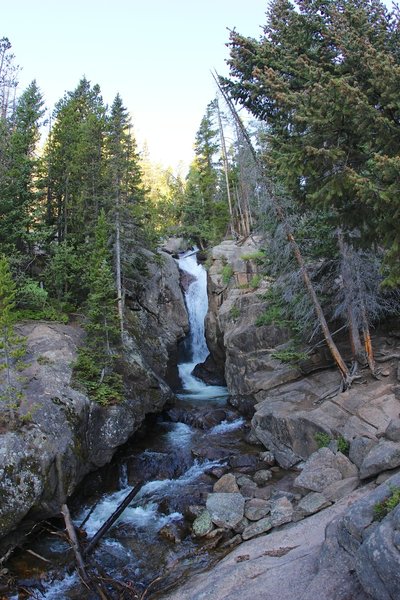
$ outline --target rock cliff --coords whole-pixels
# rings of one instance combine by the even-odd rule
[[[13,430],[0,430],[0,518],[1,556],[12,546],[15,528],[25,519],[19,532],[36,520],[57,513],[61,502],[72,493],[85,474],[107,463],[117,448],[126,441],[139,427],[147,414],[158,412],[173,395],[165,380],[171,355],[176,355],[177,342],[187,333],[188,325],[184,301],[179,285],[179,272],[172,257],[164,255],[155,262],[149,254],[147,276],[142,278],[139,292],[128,299],[127,307],[128,328],[125,336],[123,354],[120,361],[124,382],[124,401],[114,405],[104,406],[91,402],[87,396],[74,388],[71,381],[73,364],[77,355],[77,350],[84,342],[84,332],[78,324],[64,325],[48,322],[31,322],[21,324],[18,328],[21,335],[26,337],[27,351],[24,370],[20,373],[23,396],[20,409],[24,424]]]

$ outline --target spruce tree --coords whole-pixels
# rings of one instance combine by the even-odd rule
[[[14,314],[16,295],[16,287],[12,277],[7,258],[4,255],[0,257],[0,355],[2,359],[0,369],[4,374],[0,399],[6,414],[11,424],[15,424],[16,414],[21,398],[21,393],[19,389],[13,373],[13,367],[18,367],[18,362],[25,353],[24,339],[15,334],[14,327],[15,318]]]

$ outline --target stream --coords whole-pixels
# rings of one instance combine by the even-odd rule
[[[244,442],[245,420],[227,404],[228,395],[226,387],[206,385],[191,374],[196,364],[204,361],[208,354],[204,331],[204,320],[207,310],[207,278],[205,269],[197,263],[196,254],[179,258],[179,267],[194,278],[185,294],[191,330],[181,349],[181,360],[178,368],[182,387],[176,391],[177,403],[161,415],[148,421],[145,427],[134,436],[133,440],[120,449],[110,464],[87,477],[70,503],[74,523],[90,539],[140,480],[146,482],[119,519],[102,539],[94,552],[93,557],[101,572],[125,585],[133,585],[140,595],[147,588],[146,598],[155,598],[179,581],[210,565],[227,550],[213,549],[212,540],[196,539],[191,535],[190,524],[194,517],[192,507],[204,506],[206,498],[217,478],[229,470],[229,460],[232,456],[257,454],[257,449]],[[29,549],[51,561],[46,563],[23,550],[16,552],[7,565],[11,574],[29,590],[34,598],[52,600],[91,598],[74,571],[67,573],[64,564],[73,557],[65,539],[56,533],[64,524],[51,521],[46,532],[29,542]],[[24,597],[13,594],[8,597],[16,599]]]

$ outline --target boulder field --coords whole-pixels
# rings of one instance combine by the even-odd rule
[[[261,456],[265,452],[292,476],[288,487],[268,484],[268,467],[244,476],[233,471],[229,474],[234,480],[218,482],[205,507],[193,524],[194,534],[208,536],[222,527],[231,532],[232,546],[240,545],[208,573],[198,575],[186,585],[164,597],[171,600],[212,598],[216,600],[236,597],[246,599],[312,600],[317,596],[331,600],[395,600],[400,598],[400,582],[398,575],[400,564],[400,508],[395,499],[400,497],[400,334],[395,325],[374,332],[373,339],[379,376],[375,378],[366,373],[344,393],[339,393],[340,379],[327,353],[319,348],[295,363],[282,362],[277,356],[290,347],[290,329],[272,324],[257,325],[268,307],[268,280],[258,278],[256,257],[261,240],[251,237],[242,245],[227,240],[213,249],[209,275],[209,312],[206,319],[206,334],[212,356],[198,372],[213,374],[225,379],[234,405],[252,420],[249,439],[262,444]],[[379,515],[378,507],[394,497],[392,509]],[[346,354],[345,340],[339,341],[342,351]],[[203,522],[207,531],[200,529]]]

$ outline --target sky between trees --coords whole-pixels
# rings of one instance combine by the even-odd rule
[[[44,96],[47,107],[51,110],[66,90],[74,89],[81,77],[85,75],[92,84],[99,83],[105,102],[110,104],[118,91],[132,116],[139,148],[147,141],[152,159],[176,167],[181,160],[188,165],[193,155],[193,141],[208,102],[214,97],[216,90],[209,70],[214,68],[223,74],[228,72],[224,61],[228,58],[228,50],[225,46],[229,38],[228,29],[236,28],[246,35],[259,37],[261,24],[265,22],[266,2],[258,0],[203,0],[199,2],[184,0],[84,0],[61,0],[56,3],[50,0],[21,0],[2,5],[1,36],[9,37],[18,64],[24,67],[19,77],[21,92],[35,78]]]

